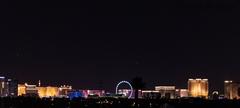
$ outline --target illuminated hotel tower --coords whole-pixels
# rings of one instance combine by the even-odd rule
[[[0,97],[3,97],[8,96],[8,83],[7,85],[5,77],[0,76]]]
[[[224,80],[224,94],[225,98],[230,99],[240,99],[240,83],[238,82],[234,82],[230,80],[226,80],[225,82]]]
[[[188,86],[189,96],[194,97],[203,97],[207,98],[208,96],[208,79],[201,79],[197,78],[199,79],[189,79],[188,82]]]

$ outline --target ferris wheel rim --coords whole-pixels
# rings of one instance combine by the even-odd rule
[[[124,80],[122,81],[121,81],[117,84],[116,89],[116,94],[118,94],[119,86],[122,84],[127,84],[130,88],[130,96],[129,94],[128,98],[131,98],[133,93],[133,88],[130,82]]]

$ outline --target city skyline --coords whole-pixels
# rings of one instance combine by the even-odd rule
[[[0,107],[3,108],[239,108],[240,102],[240,17],[240,9],[239,0],[160,0],[156,1],[136,0],[93,0],[95,1],[83,0],[72,1],[64,0],[43,0],[39,1],[33,0],[26,1],[16,0],[5,0],[0,3],[1,7],[0,50]]]
[[[188,81],[186,82],[187,86],[183,87],[179,87],[178,85],[173,83],[171,84],[167,84],[163,82],[164,83],[159,83],[150,88],[151,87],[145,87],[140,90],[153,90],[155,86],[156,91],[157,90],[157,86],[161,87],[162,85],[163,87],[166,86],[173,87],[180,90],[181,89],[188,89],[189,93],[189,95],[194,97],[195,96],[202,96],[206,97],[206,95],[210,95],[212,93],[217,92],[224,95],[225,94],[225,83],[231,82],[231,83],[233,82],[237,84],[239,83],[238,81],[228,80],[226,80],[222,81],[223,85],[224,85],[222,88],[212,89],[210,85],[215,85],[213,84],[209,84],[209,80],[206,78],[194,77],[196,78],[188,78]],[[7,80],[7,79],[11,81],[12,80],[17,81],[18,84],[27,85],[34,85],[37,87],[52,87],[69,86],[75,90],[105,90],[112,93],[116,91],[116,86],[120,84],[120,82],[126,82],[132,84],[132,82],[131,81],[123,80],[115,84],[116,85],[112,87],[114,88],[108,89],[110,88],[98,88],[100,87],[94,88],[96,87],[86,88],[82,87],[80,88],[76,87],[72,87],[71,82],[70,83],[58,84],[43,84],[39,79],[37,83],[29,82],[31,83],[24,81],[26,82],[20,82],[16,79],[15,78],[11,78],[3,76],[0,76],[0,80],[2,78]],[[129,89],[129,87],[125,86],[121,87],[121,89]],[[239,88],[238,87],[237,85],[235,89]],[[145,86],[145,84],[147,83],[143,82]],[[200,89],[201,88],[203,89]]]
[[[118,79],[112,81],[114,82],[108,82],[94,81],[97,83],[92,83],[92,85],[89,85],[82,83],[81,86],[77,84],[77,87],[74,83],[76,82],[70,81],[66,81],[62,79],[57,79],[62,81],[59,81],[54,80],[48,81],[39,79],[23,79],[19,80],[18,78],[18,82],[23,83],[27,82],[31,84],[38,84],[39,80],[43,81],[40,83],[46,86],[55,86],[66,85],[70,84],[74,86],[75,88],[80,89],[86,88],[89,89],[103,89],[111,91],[113,91],[113,89],[118,82],[122,80],[132,81],[131,80],[135,77],[133,76],[132,78],[124,79]],[[140,77],[143,78],[144,82],[147,86],[144,88],[148,89],[153,88],[157,85],[159,84],[164,85],[174,85],[179,88],[183,88],[188,86],[186,82],[187,82],[189,78],[205,78],[209,79],[210,78],[204,77],[189,77],[184,80],[184,82],[180,82],[182,83],[180,85],[179,82],[174,79],[171,79],[171,81],[167,80],[163,81],[164,80],[150,80],[154,82],[152,82],[146,81],[144,77]],[[213,82],[211,78],[209,81],[210,82],[210,86],[209,90],[212,91],[218,90],[219,92],[223,92],[224,88],[223,90],[224,84],[220,82],[222,82],[227,80],[231,80],[235,82],[239,82],[239,80],[227,79],[225,79],[219,82],[211,83]],[[217,87],[215,85],[221,85]],[[108,87],[106,86],[107,84],[108,86]],[[200,76],[199,74],[198,76]],[[11,76],[10,78],[12,78]],[[16,77],[15,79],[17,79]]]
[[[113,97],[117,98],[122,97],[131,99],[136,98],[136,90],[138,91],[138,97],[145,99],[158,99],[165,98],[170,99],[187,98],[191,98],[216,99],[240,99],[240,83],[231,80],[227,80],[223,81],[224,85],[224,92],[218,91],[220,90],[209,91],[211,87],[209,85],[208,79],[204,78],[189,78],[187,84],[189,86],[182,88],[177,87],[177,85],[173,84],[169,85],[165,85],[161,84],[155,85],[155,89],[151,88],[138,88],[137,90],[135,85],[138,83],[140,84],[142,82],[129,82],[124,80],[119,82],[116,86],[114,92],[110,90],[110,91],[103,88],[97,88],[93,89],[83,88],[79,89],[75,88],[69,84],[67,85],[63,85],[59,86],[55,85],[43,85],[39,79],[38,84],[20,83],[15,79],[9,78],[4,76],[0,76],[0,97],[9,97],[7,96],[14,97],[18,96],[31,97],[38,97],[42,98],[47,97],[47,98],[52,97],[56,97],[60,98],[64,97],[72,99],[72,98],[76,97],[91,98],[96,97],[94,98],[100,97],[98,98],[107,97]],[[121,86],[124,85],[125,83],[125,86]]]
[[[160,1],[157,3],[150,3],[129,1],[128,3],[121,2],[115,3],[103,1],[96,1],[92,3],[87,3],[80,1],[75,3],[65,2],[52,2],[44,3],[16,1],[3,3],[4,11],[2,15],[3,20],[0,44],[0,74],[10,74],[21,82],[25,81],[34,83],[41,79],[44,84],[62,84],[71,82],[74,87],[79,88],[104,88],[111,89],[119,80],[130,80],[134,77],[138,76],[142,77],[147,84],[146,87],[151,88],[158,83],[171,84],[175,84],[182,88],[187,86],[186,82],[188,78],[194,77],[208,78],[212,91],[219,88],[223,88],[222,80],[232,80],[239,81],[240,62],[239,39],[239,9],[234,0],[220,1],[208,0],[198,1],[186,0],[182,1],[174,0],[172,1]]]

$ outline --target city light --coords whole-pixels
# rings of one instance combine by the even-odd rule
[[[134,94],[133,88],[130,82],[126,81],[121,81],[116,85],[115,90],[115,94],[113,95],[109,92],[107,92],[103,89],[98,90],[90,89],[73,89],[73,87],[69,85],[63,85],[58,87],[56,86],[41,86],[41,84],[40,79],[37,84],[37,85],[25,83],[21,84],[16,83],[16,92],[15,94],[14,90],[14,86],[7,85],[14,81],[15,80],[9,79],[2,79],[0,83],[0,94],[4,97],[12,95],[23,96],[37,96],[41,98],[60,97],[71,98],[75,97],[92,98],[98,98],[110,96],[111,97],[115,97],[117,98],[122,97],[133,98],[133,92]],[[215,94],[209,94],[209,88],[208,79],[204,79],[198,78],[194,79],[190,78],[192,79],[188,79],[188,89],[184,89],[176,88],[176,86],[170,85],[159,86],[155,86],[155,89],[141,90],[138,91],[139,97],[144,99],[145,98],[149,98],[153,99],[160,98],[164,98],[171,99],[189,97],[203,97],[207,99],[210,95],[223,95],[218,92],[212,92]],[[240,99],[240,83],[234,82],[231,80],[225,80],[224,83],[224,97],[228,99]],[[130,87],[128,88],[119,88],[121,84],[126,84]],[[13,90],[10,91],[10,87]],[[1,77],[4,78],[6,77]]]

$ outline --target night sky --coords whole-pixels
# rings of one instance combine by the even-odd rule
[[[100,88],[112,90],[119,80],[126,80],[130,81],[134,76],[141,76],[147,85],[150,90],[155,85],[175,85],[180,88],[187,88],[187,78],[209,78],[211,90],[223,90],[223,80],[230,79],[240,82],[240,40],[239,36],[240,24],[240,8],[237,0],[167,0],[160,2],[130,1],[102,1],[102,0],[87,2],[53,1],[12,1],[8,0],[0,5],[3,11],[1,14],[2,20],[0,47],[0,70],[1,74],[10,76],[17,79],[21,82],[37,83],[40,79],[44,85],[54,85],[69,84],[76,88],[84,88],[95,89]]]

